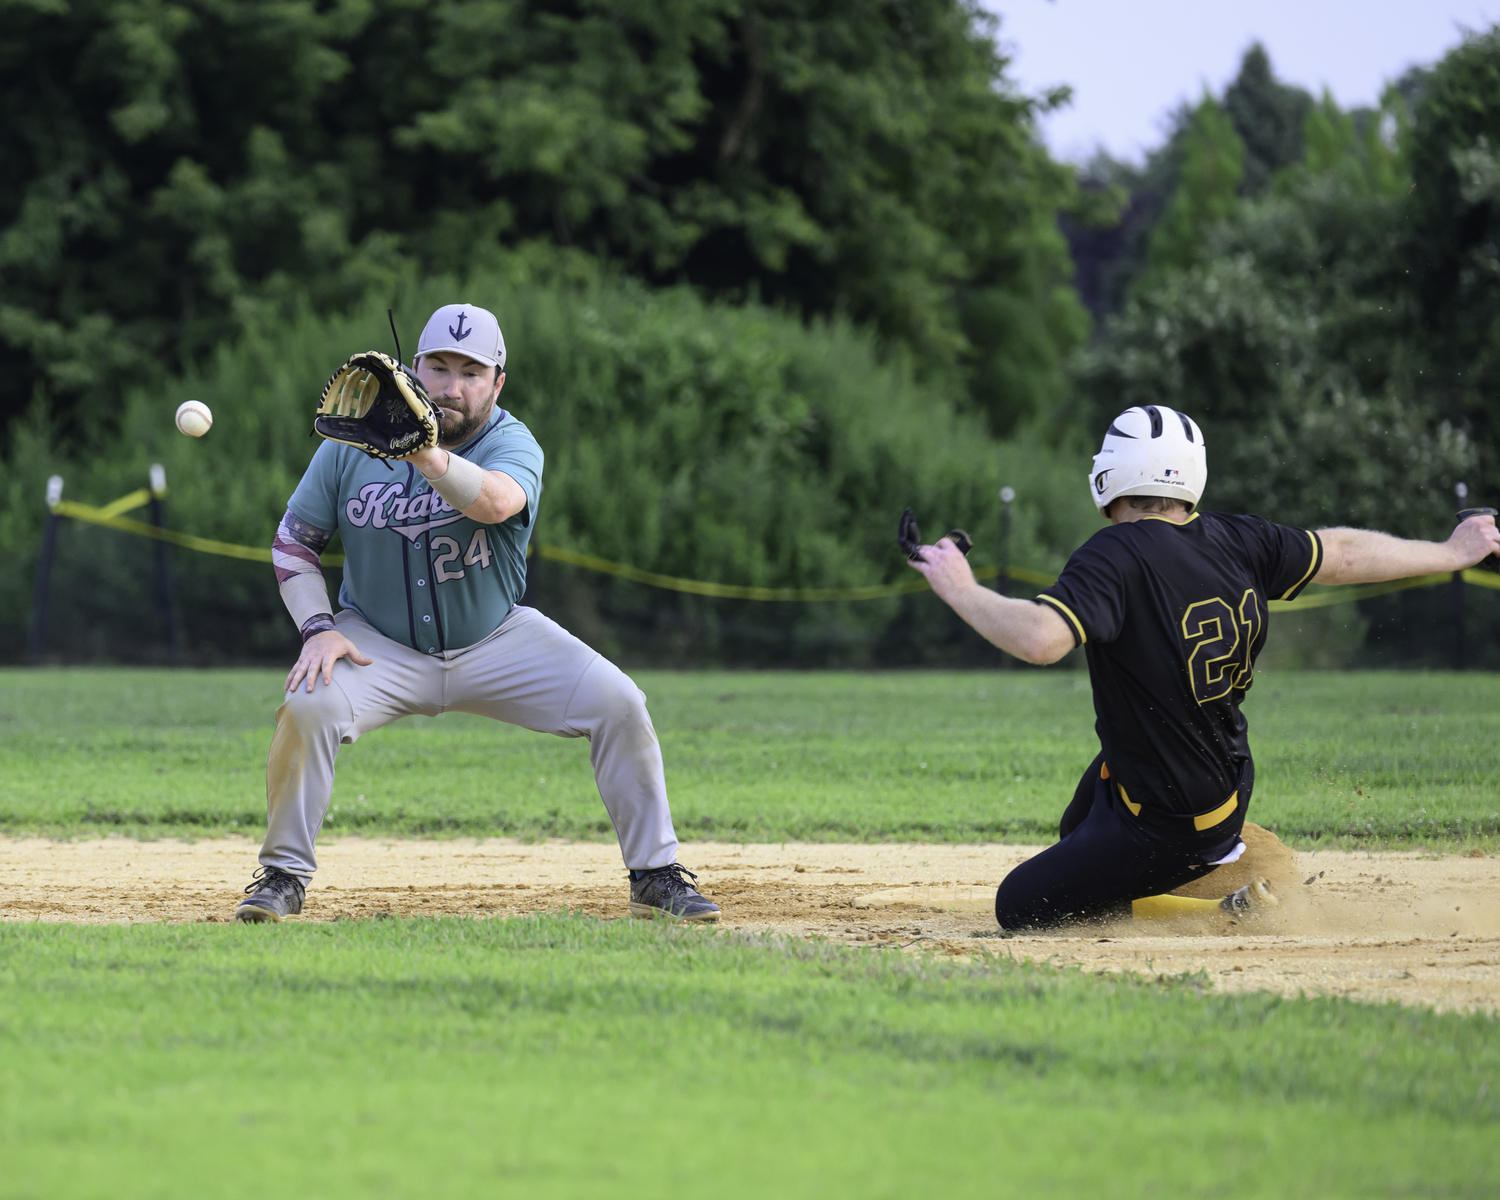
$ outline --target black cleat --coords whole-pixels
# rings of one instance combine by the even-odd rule
[[[664,916],[690,921],[717,921],[721,916],[719,907],[706,900],[688,881],[696,882],[697,876],[676,862],[661,868],[630,872],[630,911],[633,916],[649,918]]]
[[[250,923],[281,922],[286,916],[301,914],[305,892],[304,884],[298,878],[277,868],[263,866],[254,874],[252,883],[245,890],[247,898],[238,905],[235,916],[237,921]]]

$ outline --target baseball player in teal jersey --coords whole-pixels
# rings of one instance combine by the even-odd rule
[[[337,441],[324,441],[290,500],[272,548],[282,598],[303,636],[303,650],[288,676],[268,762],[268,828],[254,879],[236,913],[240,921],[277,921],[299,911],[316,866],[314,843],[329,805],[338,748],[406,715],[470,712],[557,736],[588,738],[597,786],[616,830],[630,881],[631,913],[716,921],[720,911],[691,886],[696,877],[679,865],[659,745],[642,694],[623,672],[536,610],[516,603],[524,592],[527,550],[541,497],[544,454],[526,425],[498,406],[507,354],[495,315],[472,305],[448,305],[434,313],[421,334],[414,371],[441,412],[438,443],[390,466]],[[337,529],[347,558],[335,615],[318,560]]]

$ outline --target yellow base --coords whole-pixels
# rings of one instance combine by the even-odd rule
[[[1132,915],[1135,920],[1168,920],[1191,916],[1201,916],[1219,911],[1220,900],[1202,899],[1163,894],[1134,900],[1132,904]]]

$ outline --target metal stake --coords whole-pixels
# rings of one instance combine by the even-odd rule
[[[155,562],[159,606],[171,657],[175,659],[181,656],[180,637],[168,544],[160,540],[154,540]],[[167,490],[164,468],[160,463],[151,465],[149,474],[151,495],[150,508],[151,523],[158,528],[165,528],[163,500]]]
[[[57,531],[59,519],[55,509],[62,497],[64,480],[61,476],[53,475],[47,479],[45,496],[48,512],[45,520],[34,585],[33,605],[28,635],[27,660],[34,664],[41,662],[45,651],[46,631],[49,605],[51,577],[56,553]]]
[[[1454,571],[1451,578],[1450,591],[1452,630],[1452,667],[1456,672],[1464,669],[1466,653],[1465,606],[1464,583],[1461,571]],[[1458,482],[1455,486],[1455,494],[1461,508],[1469,493],[1465,482]]]
[[[1010,564],[1011,529],[1011,506],[1016,494],[1013,488],[1006,486],[1000,489],[999,497],[1002,502],[1000,518],[1000,551],[999,556],[1000,568],[996,583],[996,591],[1002,595],[1008,595],[1008,572]]]

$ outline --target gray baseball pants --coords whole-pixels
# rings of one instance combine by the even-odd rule
[[[405,716],[465,711],[560,737],[587,737],[598,790],[613,822],[627,868],[657,868],[675,861],[678,844],[669,809],[660,747],[641,692],[621,670],[538,611],[517,605],[492,635],[471,647],[436,655],[421,653],[387,638],[351,610],[336,614],[337,627],[374,663],[364,667],[339,659],[328,687],[319,675],[311,694],[300,684],[278,709],[267,771],[268,831],[258,861],[309,881],[316,868],[314,844],[330,803],[337,751],[366,733]]]

